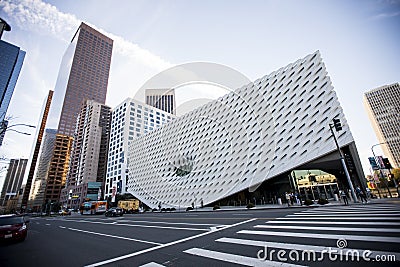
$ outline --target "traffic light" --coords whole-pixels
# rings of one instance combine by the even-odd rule
[[[337,131],[338,131],[342,130],[342,126],[340,121],[341,120],[337,118],[333,118],[333,123],[336,130]]]
[[[122,180],[119,180],[117,183],[117,193],[121,193],[122,191]]]
[[[389,158],[383,158],[382,161],[383,159],[384,168],[387,169],[392,169],[392,167],[388,159]]]
[[[345,160],[347,164],[348,168],[353,170],[355,169],[354,166],[353,161],[350,155],[346,154],[344,155],[345,159]]]
[[[373,170],[378,170],[380,169],[376,162],[375,158],[373,157],[369,157],[368,159]]]

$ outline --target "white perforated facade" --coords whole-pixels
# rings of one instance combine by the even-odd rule
[[[338,138],[341,147],[354,141],[350,131],[319,52],[312,54],[228,94],[197,109],[146,135],[132,141],[129,146],[128,161],[129,170],[128,191],[150,207],[157,207],[160,203],[164,207],[181,207],[205,205],[248,188],[253,190],[264,181],[335,151],[335,144],[331,138],[328,125],[334,117],[340,118],[343,128]]]

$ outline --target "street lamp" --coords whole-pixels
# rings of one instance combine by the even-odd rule
[[[33,125],[25,124],[21,123],[8,126],[8,121],[4,120],[1,122],[0,129],[0,135],[1,135],[7,131],[13,131],[22,134],[26,135],[30,135],[32,134],[20,131],[13,129],[9,129],[18,126],[23,126],[31,128],[35,128],[37,127]]]
[[[383,172],[379,163],[378,161],[377,163],[380,173],[381,177],[384,181],[390,197],[392,198],[392,196],[389,188],[385,178],[384,177]],[[372,146],[371,148],[372,154],[373,152],[373,156],[375,160],[376,162],[377,160],[377,159],[373,149],[374,147],[382,144],[388,144],[385,142],[381,143],[379,143]],[[396,183],[395,181],[395,185],[396,187]]]

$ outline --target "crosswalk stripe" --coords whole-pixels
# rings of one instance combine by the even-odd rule
[[[340,220],[371,220],[380,221],[393,220],[400,221],[400,218],[396,217],[340,217]],[[297,220],[308,220],[312,219],[325,220],[332,220],[332,216],[330,217],[324,217],[309,216],[305,217],[286,217],[278,218],[278,219]]]
[[[285,232],[263,231],[246,230],[242,230],[236,233],[243,234],[261,235],[274,236],[280,236],[304,238],[307,237],[311,238],[328,239],[341,239],[361,241],[369,241],[373,240],[375,242],[383,242],[396,243],[400,243],[400,238],[396,237],[373,236],[346,235],[325,234],[307,233],[299,233]]]
[[[246,266],[269,266],[292,267],[299,267],[303,265],[292,264],[267,260],[263,260],[255,258],[245,256],[241,256],[222,252],[207,250],[199,248],[190,248],[192,249],[185,250],[184,253],[213,259],[221,261],[233,263]]]
[[[349,215],[354,214],[374,214],[375,211],[331,211],[313,212],[310,211],[306,212],[299,212],[294,214],[351,214]],[[400,212],[388,211],[379,211],[380,214],[393,215],[391,214],[395,215],[400,214]]]
[[[276,248],[280,249],[297,250],[304,250],[302,251],[311,250],[317,252],[327,251],[332,251],[332,249],[337,249],[337,254],[342,253],[342,255],[346,255],[347,252],[357,250],[361,256],[365,249],[346,249],[332,248],[329,250],[329,247],[322,246],[308,245],[288,243],[268,242],[267,241],[249,240],[245,239],[227,238],[224,237],[216,240],[216,242],[221,242],[234,244],[245,245],[260,247]],[[400,253],[395,252],[383,251],[371,251],[370,258],[374,258],[378,255],[394,255],[398,261],[400,259]]]
[[[283,229],[304,230],[312,230],[333,231],[345,231],[372,232],[388,232],[399,233],[400,229],[379,228],[364,228],[344,227],[325,227],[305,226],[291,226],[285,225],[281,226],[273,225],[256,225],[255,228],[269,228],[274,229],[278,228]]]
[[[164,267],[166,266],[153,262],[148,263],[143,265],[138,266],[140,267]]]
[[[400,207],[398,206],[388,207],[384,207],[370,206],[356,207],[340,206],[340,209],[345,210],[399,210]],[[310,210],[313,211],[332,210],[336,210],[339,208],[336,206],[332,207],[320,207]]]
[[[291,217],[302,216],[311,216],[318,217],[333,216],[330,214],[306,214],[299,213],[295,214],[292,214],[286,215]],[[389,215],[389,214],[383,213],[370,213],[369,216],[372,217],[386,216]],[[358,216],[365,216],[365,214],[353,214],[351,215],[355,217]],[[394,215],[390,214],[390,215],[390,217],[399,217],[400,219],[400,214],[396,215],[395,213]],[[345,214],[342,215],[338,214],[334,216],[348,216]]]
[[[346,225],[353,225],[351,224],[358,225],[371,225],[375,226],[386,225],[395,225],[400,227],[400,223],[396,222],[359,222],[361,221],[355,222],[351,222],[353,221],[348,222],[344,222],[332,221],[333,222],[329,222],[329,224]],[[273,224],[277,223],[276,224],[280,223],[287,224],[326,224],[326,222],[322,221],[291,221],[277,220],[275,221],[269,221],[266,223]]]

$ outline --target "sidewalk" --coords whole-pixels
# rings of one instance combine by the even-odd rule
[[[296,204],[288,207],[286,203],[281,205],[277,204],[272,204],[258,205],[253,208],[247,209],[246,206],[222,206],[217,210],[213,210],[213,207],[196,208],[189,212],[210,212],[233,211],[256,210],[281,209],[307,208],[327,207],[332,206],[344,206],[344,203],[339,201],[331,201],[327,204],[323,205],[318,204],[314,204],[309,206]],[[349,200],[349,206],[360,205],[366,205],[386,203],[388,202],[394,204],[394,203],[399,204],[400,209],[400,198],[382,198],[380,199],[371,199],[365,204],[360,202],[356,203]],[[186,212],[182,209],[176,212]]]

